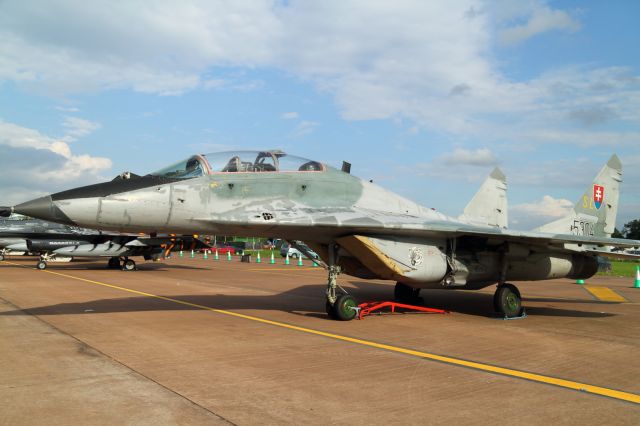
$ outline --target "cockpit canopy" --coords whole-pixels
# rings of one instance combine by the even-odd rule
[[[245,173],[268,172],[323,172],[328,168],[321,163],[287,154],[281,151],[231,151],[191,156],[187,159],[152,173],[150,175],[176,179],[190,179],[214,173]]]

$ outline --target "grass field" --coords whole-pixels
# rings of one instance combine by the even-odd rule
[[[633,261],[611,261],[611,272],[599,272],[598,275],[612,276],[629,277],[635,277],[636,273],[636,268],[640,263]]]

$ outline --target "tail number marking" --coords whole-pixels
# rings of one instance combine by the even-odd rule
[[[595,225],[591,222],[575,219],[570,227],[571,234],[581,236],[595,236]]]

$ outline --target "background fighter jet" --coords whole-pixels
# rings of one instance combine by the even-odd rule
[[[208,247],[204,243],[190,236],[172,237],[142,237],[135,235],[126,235],[114,233],[107,233],[28,218],[19,220],[11,219],[0,220],[0,261],[4,260],[5,256],[17,252],[21,253],[26,252],[38,255],[40,259],[37,264],[38,269],[46,269],[48,261],[62,258],[83,257],[109,257],[108,266],[115,269],[120,268],[127,271],[133,270],[137,267],[135,261],[129,257],[143,256],[145,260],[157,259],[175,245],[185,244],[192,248]]]
[[[498,284],[494,299],[495,309],[508,317],[520,316],[522,312],[520,292],[510,281],[560,278],[585,279],[597,273],[597,255],[618,256],[609,251],[609,246],[628,247],[639,246],[640,242],[609,238],[614,229],[622,170],[620,160],[614,155],[601,170],[568,216],[532,232],[506,230],[506,182],[499,170],[494,171],[458,219],[451,218],[349,174],[318,162],[287,155],[279,151],[259,152],[231,152],[194,156],[146,176],[122,176],[110,182],[82,187],[39,198],[5,210],[69,224],[128,232],[146,232],[200,233],[266,236],[278,235],[290,240],[303,240],[324,260],[328,273],[326,310],[331,317],[346,320],[354,318],[356,303],[352,296],[338,293],[337,277],[341,271],[363,278],[382,278],[396,281],[395,296],[401,299],[414,297],[422,288],[475,289]]]

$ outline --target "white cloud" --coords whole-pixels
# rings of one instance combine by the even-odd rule
[[[556,199],[549,195],[544,195],[541,200],[531,203],[524,203],[511,206],[510,211],[517,212],[523,214],[551,219],[555,218],[559,218],[567,215],[573,207],[574,203],[566,199]]]
[[[0,120],[0,179],[7,187],[20,188],[23,193],[40,193],[74,183],[78,185],[85,184],[99,180],[99,174],[111,168],[112,164],[110,159],[102,157],[95,157],[84,154],[74,154],[67,142],[89,134],[90,130],[96,128],[95,123],[80,119],[68,121],[70,132],[61,138],[50,137],[35,130]],[[3,202],[16,202],[25,200],[9,200]]]
[[[66,112],[79,112],[79,109],[75,107],[56,106],[54,108],[59,111]]]
[[[2,121],[0,121],[0,145],[5,145],[10,147],[19,148],[46,149],[50,150],[53,145],[60,141],[42,134],[36,130],[25,128],[15,124]]]
[[[299,123],[294,130],[291,135],[294,138],[299,138],[308,134],[312,133],[319,124],[318,122],[304,120]]]
[[[509,222],[518,229],[533,229],[559,218],[566,216],[574,205],[571,201],[561,198],[557,199],[549,195],[545,195],[537,202],[517,204],[509,207]]]
[[[236,78],[234,79],[208,79],[201,81],[200,86],[206,90],[230,90],[242,92],[254,91],[263,87],[264,86],[264,82],[260,80],[250,80],[246,81]]]
[[[65,135],[62,139],[67,142],[71,142],[88,135],[101,127],[100,123],[94,122],[76,117],[66,116],[64,119],[62,126],[66,129]]]
[[[253,66],[267,63],[273,52],[274,38],[278,36],[281,23],[276,17],[270,1],[243,2],[201,1],[182,2],[158,1],[151,6],[143,1],[122,2],[96,1],[91,4],[73,0],[52,0],[46,3],[30,4],[8,0],[0,5],[0,78],[46,87],[50,91],[65,93],[130,87],[141,92],[172,95],[195,89],[202,83],[202,74],[208,68],[214,66]]]
[[[46,171],[39,175],[46,180],[63,181],[63,182],[75,180],[86,175],[96,176],[101,172],[109,169],[112,167],[112,163],[110,159],[102,157],[94,157],[87,155],[71,155],[60,169],[56,170]]]
[[[343,118],[350,120],[401,119],[413,126],[465,138],[519,142],[525,138],[529,144],[556,143],[558,136],[573,144],[628,143],[637,137],[630,131],[617,130],[598,133],[602,125],[613,121],[625,124],[640,122],[640,78],[625,68],[570,68],[546,73],[528,81],[514,82],[505,75],[495,57],[496,33],[513,42],[552,30],[575,31],[579,24],[567,11],[552,8],[543,0],[514,0],[495,2],[477,0],[369,2],[343,0],[274,2],[266,0],[248,2],[192,1],[125,2],[58,0],[38,3],[10,0],[0,3],[0,78],[55,94],[128,88],[145,93],[176,95],[192,90],[256,90],[264,83],[242,74],[229,76],[220,70],[276,69],[309,82],[335,99]]]
[[[503,30],[500,35],[500,40],[503,44],[512,45],[520,43],[539,34],[555,30],[562,30],[572,32],[578,31],[581,26],[579,22],[573,18],[565,11],[550,8],[544,5],[535,4],[526,22]]]
[[[75,117],[65,117],[62,125],[66,130],[64,135],[60,138],[56,138],[45,135],[34,129],[24,127],[11,123],[0,120],[0,145],[16,148],[45,149],[60,155],[68,159],[72,158],[71,150],[68,144],[82,137],[86,136],[100,127],[100,124]]]
[[[297,119],[299,116],[300,115],[296,112],[286,112],[281,115],[281,118],[286,120]]]
[[[453,165],[457,166],[461,165],[484,166],[482,167],[496,165],[500,162],[491,151],[491,150],[485,147],[486,148],[472,149],[456,148],[453,152],[442,156],[439,160],[449,165]]]
[[[408,166],[418,176],[424,176],[432,178],[436,180],[446,182],[459,181],[468,184],[475,185],[484,180],[489,174],[494,166],[497,166],[500,162],[490,149],[486,148],[469,149],[461,147],[457,147],[451,152],[439,156],[428,162],[419,162],[413,163],[410,159],[408,164],[402,164],[397,171],[398,174],[405,174]]]

